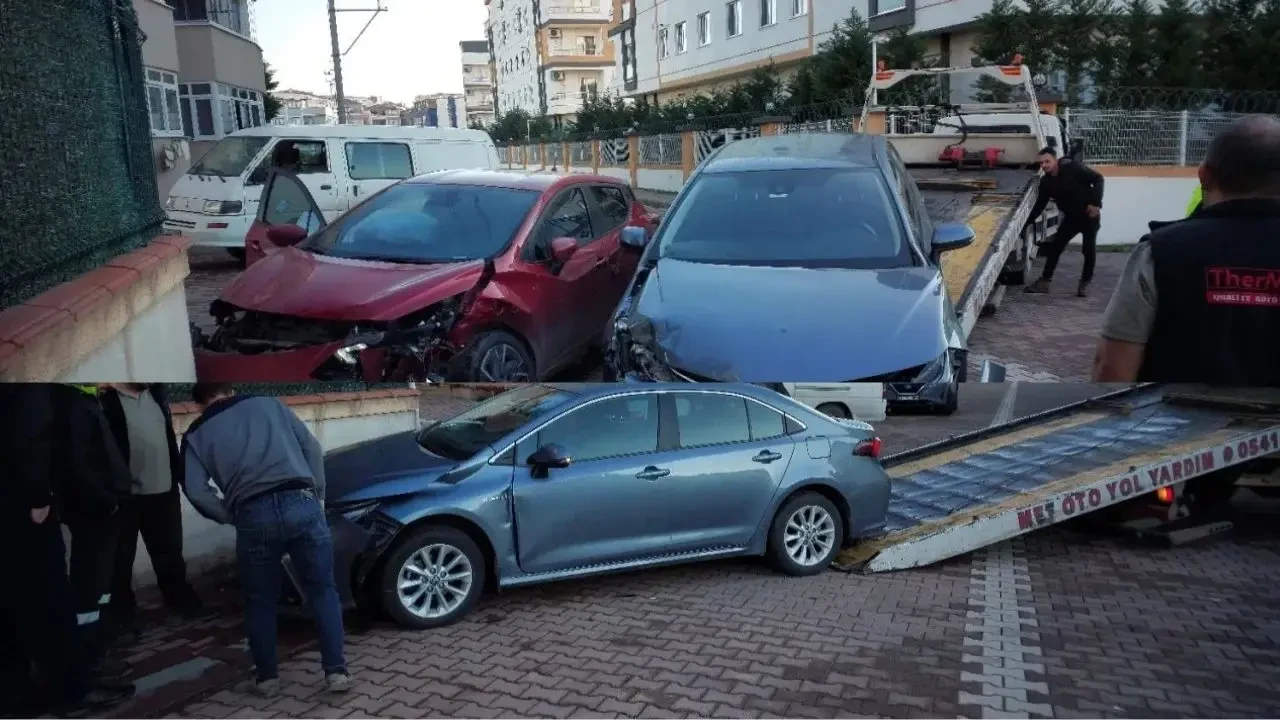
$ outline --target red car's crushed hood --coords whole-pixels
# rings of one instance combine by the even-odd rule
[[[318,255],[294,248],[285,248],[250,266],[223,290],[220,299],[238,308],[286,316],[333,320],[364,321],[390,321],[467,291],[478,282],[484,268],[484,261],[431,265],[354,260]]]

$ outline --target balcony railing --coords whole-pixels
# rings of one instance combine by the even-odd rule
[[[550,56],[558,56],[592,57],[605,58],[604,54],[599,46],[591,48],[592,52],[588,52],[587,48],[583,46],[552,46],[548,49]]]
[[[491,84],[491,79],[487,76],[475,75],[473,76],[464,76],[464,84],[471,85],[483,85],[487,86]]]
[[[598,15],[604,12],[602,4],[596,3],[565,3],[550,3],[542,6],[544,15]]]

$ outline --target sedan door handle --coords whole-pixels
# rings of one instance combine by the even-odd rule
[[[332,185],[328,184],[324,184],[320,186],[321,191],[322,190],[330,190],[332,189]]]
[[[771,463],[782,458],[782,454],[773,452],[767,450],[763,450],[751,459],[755,462],[767,464]]]
[[[635,476],[636,478],[646,480],[653,481],[670,475],[671,471],[668,469],[661,469],[653,466],[649,466]]]

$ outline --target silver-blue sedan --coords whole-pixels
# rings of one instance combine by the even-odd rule
[[[345,601],[381,607],[402,625],[424,628],[448,624],[468,613],[484,591],[611,572],[735,556],[766,556],[783,573],[800,576],[822,572],[844,545],[883,531],[891,484],[879,460],[880,442],[869,424],[830,418],[764,387],[749,384],[525,385],[417,432],[384,437],[330,454],[326,461],[330,521],[335,536],[336,572]]]

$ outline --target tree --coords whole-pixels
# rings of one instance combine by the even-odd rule
[[[1266,88],[1276,68],[1260,67],[1256,56],[1255,29],[1262,13],[1261,1],[1257,0],[1203,0],[1201,66],[1206,86],[1230,90],[1253,90]],[[1270,43],[1280,42],[1280,38],[1272,37]]]
[[[1153,43],[1154,67],[1152,78],[1154,86],[1162,88],[1182,88],[1203,87],[1200,75],[1200,49],[1202,45],[1202,36],[1197,17],[1190,0],[1166,0],[1154,23]]]
[[[274,71],[269,64],[264,63],[264,85],[265,91],[263,95],[263,107],[265,118],[264,122],[268,123],[276,117],[282,107],[282,103],[273,93],[278,87],[278,82],[274,76]]]
[[[818,103],[816,82],[811,64],[807,60],[801,64],[788,84],[788,105],[793,108],[809,106]]]
[[[978,21],[981,30],[973,49],[975,56],[975,65],[992,65],[1008,63],[1015,52],[1023,50],[1028,28],[1026,14],[1013,0],[994,0],[991,9],[979,16]],[[1014,93],[1012,88],[996,80],[982,76],[974,85],[973,98],[980,102],[1009,102]],[[967,99],[967,88],[957,88],[962,99]]]
[[[919,35],[911,34],[907,28],[897,28],[885,40],[881,42],[877,50],[877,60],[884,60],[888,69],[913,69],[925,67],[927,44]],[[946,102],[938,96],[941,86],[938,77],[917,76],[906,79],[879,94],[878,102],[882,105],[931,105]]]
[[[1107,85],[1114,87],[1136,87],[1152,85],[1157,60],[1155,29],[1156,17],[1150,0],[1127,0],[1114,25],[1116,32],[1113,71],[1106,76]]]
[[[1069,104],[1079,103],[1082,91],[1092,85],[1092,80],[1100,76],[1100,71],[1110,64],[1111,44],[1104,38],[1113,10],[1110,0],[1062,0],[1060,11],[1054,19],[1055,37],[1063,40],[1053,50],[1056,56],[1052,59],[1065,76],[1064,97]]]
[[[1274,92],[1280,91],[1280,77],[1273,71],[1280,63],[1280,42],[1276,42],[1280,35],[1280,0],[1262,0],[1252,36],[1249,41],[1257,72],[1261,73],[1263,79],[1256,85],[1256,89]],[[1250,107],[1252,111],[1276,112],[1275,107],[1269,104],[1266,108]]]
[[[818,46],[818,52],[809,60],[814,80],[815,97],[819,101],[854,98],[860,100],[867,87],[872,72],[871,59],[871,43],[872,35],[865,21],[855,8],[845,20],[833,26],[831,35]]]

